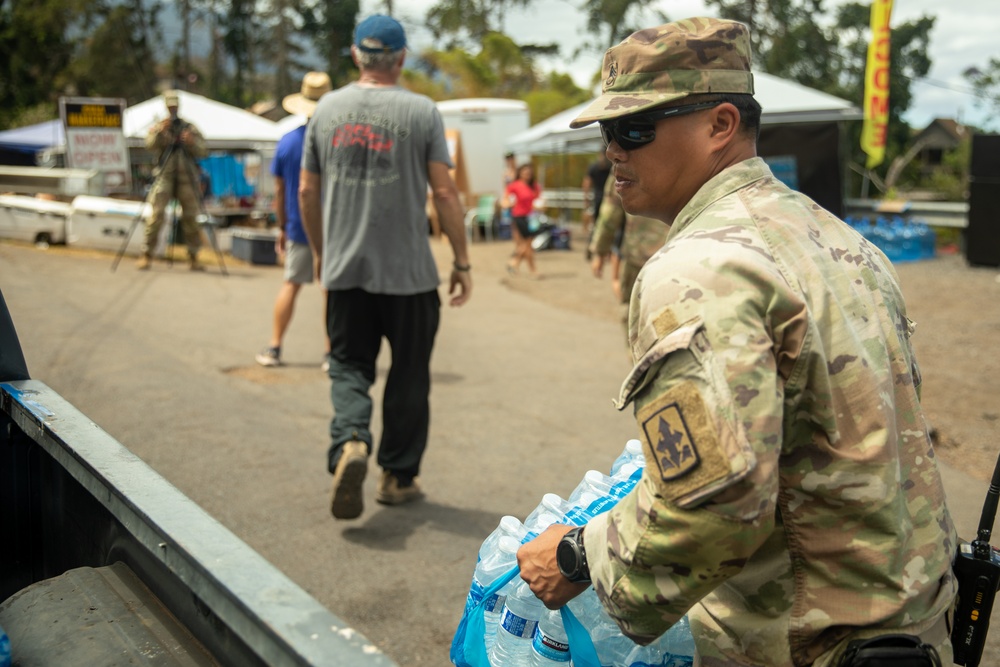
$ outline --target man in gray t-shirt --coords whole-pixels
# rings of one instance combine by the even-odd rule
[[[406,38],[402,26],[389,16],[373,15],[357,25],[351,53],[360,71],[359,81],[322,96],[306,132],[300,183],[300,210],[314,256],[317,276],[327,290],[327,327],[331,345],[330,360],[331,396],[335,414],[331,422],[328,467],[334,476],[330,511],[336,519],[358,518],[363,509],[362,487],[372,446],[370,388],[375,378],[375,361],[384,336],[393,354],[383,399],[383,428],[376,461],[383,470],[375,500],[392,506],[419,499],[423,494],[416,480],[427,441],[429,421],[430,359],[440,317],[439,276],[429,245],[429,226],[425,206],[429,186],[442,230],[452,246],[454,260],[449,279],[450,305],[459,306],[468,300],[472,287],[459,191],[450,175],[451,164],[440,116],[432,100],[397,85],[405,57]]]

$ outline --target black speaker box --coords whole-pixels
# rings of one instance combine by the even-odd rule
[[[968,225],[965,230],[965,253],[967,261],[972,265],[996,267],[1000,265],[1000,135],[975,135],[973,139],[970,172],[969,214]]]

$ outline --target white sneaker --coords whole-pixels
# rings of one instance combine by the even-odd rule
[[[255,358],[258,364],[267,367],[281,366],[280,353],[280,348],[271,347],[267,347],[257,354]]]

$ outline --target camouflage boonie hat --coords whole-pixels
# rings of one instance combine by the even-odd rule
[[[753,77],[750,71],[751,49],[748,29],[743,23],[713,18],[690,18],[635,32],[619,44],[606,52],[602,69],[602,94],[570,124],[571,128],[583,127],[596,121],[607,120],[643,111],[692,94],[707,93],[726,93],[753,94]]]

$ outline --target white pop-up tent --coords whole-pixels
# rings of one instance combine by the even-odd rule
[[[273,147],[282,135],[281,128],[274,122],[245,110],[185,91],[178,91],[179,105],[179,115],[196,126],[205,138],[208,148],[214,150],[265,150]],[[167,110],[161,95],[125,109],[123,121],[124,132],[130,146],[141,146],[151,126],[167,117]]]
[[[863,116],[862,111],[849,102],[794,82],[761,72],[754,72],[755,97],[762,106],[762,124],[833,122],[848,120],[860,120]],[[543,155],[548,154],[570,154],[593,153],[602,150],[604,146],[597,123],[582,128],[571,129],[568,124],[592,103],[588,101],[559,113],[531,127],[525,131],[509,137],[506,144],[508,150],[517,154]]]
[[[862,120],[864,112],[850,102],[794,82],[761,72],[754,72],[755,97],[762,106],[761,133],[757,148],[760,155],[770,162],[775,173],[793,187],[808,195],[829,210],[840,216],[843,208],[842,179],[840,156],[840,121]],[[568,124],[590,103],[589,101],[550,117],[525,131],[508,137],[506,149],[520,155],[547,155],[592,154],[605,150],[598,123],[572,130]]]
[[[272,148],[287,130],[274,122],[242,109],[191,93],[179,91],[179,113],[183,118],[196,125],[205,138],[210,150],[266,150]],[[35,125],[18,128],[0,133],[0,147],[30,153],[44,150],[61,151],[66,143],[64,129],[60,120],[51,120]],[[152,125],[166,118],[167,112],[162,96],[158,96],[125,109],[123,120],[123,130],[129,147],[142,147],[146,135]]]

